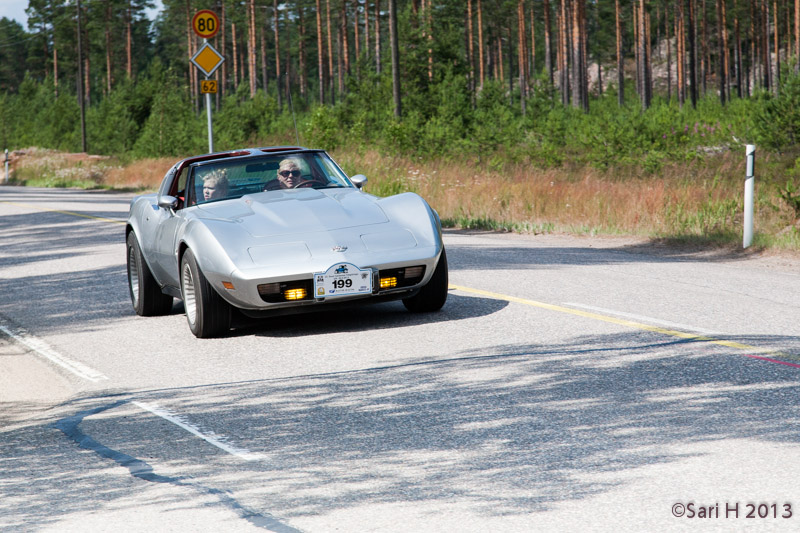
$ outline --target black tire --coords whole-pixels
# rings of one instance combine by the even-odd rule
[[[157,316],[169,313],[173,305],[173,297],[162,292],[144,259],[135,234],[132,230],[127,237],[127,267],[129,291],[134,310],[139,316]]]
[[[443,249],[434,273],[428,283],[414,296],[403,300],[405,307],[412,312],[431,312],[440,310],[446,302],[448,291],[448,283],[449,283],[446,253]]]
[[[187,250],[182,258],[180,274],[182,295],[188,323],[191,331],[197,338],[207,338],[221,336],[230,331],[232,311],[230,306],[213,288],[197,265],[196,259],[191,250]]]

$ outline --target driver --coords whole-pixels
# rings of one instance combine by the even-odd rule
[[[281,160],[277,173],[277,179],[267,183],[265,190],[288,189],[305,186],[311,186],[311,182],[302,178],[301,162],[296,158],[288,158]]]
[[[277,177],[281,188],[294,188],[304,181],[301,177],[302,171],[301,172],[300,162],[295,158],[288,158],[280,161]]]

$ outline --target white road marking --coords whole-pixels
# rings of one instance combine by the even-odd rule
[[[245,449],[236,447],[226,443],[227,437],[210,432],[205,433],[195,426],[189,423],[182,417],[156,405],[137,401],[132,401],[133,404],[162,418],[170,422],[228,453],[247,461],[254,461],[266,459],[262,454],[251,452]]]
[[[105,375],[79,362],[70,359],[54,350],[46,343],[42,340],[28,334],[24,331],[19,329],[13,329],[0,323],[0,331],[15,341],[27,347],[48,360],[64,368],[80,378],[94,382],[102,381],[108,379]]]
[[[700,328],[693,326],[661,320],[654,318],[636,314],[628,313],[583,304],[566,302],[562,305],[578,308],[585,309],[593,311],[632,319],[640,322],[669,327],[675,329],[683,330],[700,333],[705,335],[724,336],[724,333]]]

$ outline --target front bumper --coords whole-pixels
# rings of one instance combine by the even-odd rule
[[[284,268],[285,273],[276,274],[275,268],[236,270],[226,276],[206,272],[206,276],[222,297],[232,305],[242,310],[260,313],[298,308],[325,306],[341,303],[352,303],[362,300],[376,299],[381,300],[403,298],[412,296],[430,280],[443,248],[430,246],[404,250],[400,253],[387,253],[377,257],[373,254],[340,254],[329,256],[309,264],[301,265],[308,270],[302,270],[294,265]],[[331,265],[340,262],[351,263],[364,270],[371,270],[373,278],[372,293],[318,298],[313,293],[314,274],[326,271]],[[380,279],[381,273],[394,272],[405,268],[423,266],[425,271],[421,278],[411,283],[399,283],[398,286],[381,288]],[[287,289],[304,285],[309,297],[290,301],[271,298],[269,302],[263,295],[263,285],[278,284]],[[261,293],[258,286],[262,286]]]

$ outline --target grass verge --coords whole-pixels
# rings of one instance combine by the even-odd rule
[[[362,173],[370,178],[365,190],[380,197],[412,191],[424,197],[439,213],[445,227],[539,234],[546,233],[567,233],[583,235],[627,235],[653,238],[677,244],[708,247],[741,247],[745,155],[729,151],[679,163],[666,164],[655,175],[634,164],[603,169],[568,164],[545,170],[517,164],[485,165],[466,159],[427,160],[386,156],[370,149],[339,149],[332,154],[348,174]],[[113,159],[32,149],[16,161],[12,182],[32,186],[124,189],[132,191],[155,190],[162,178],[177,158],[144,159],[123,164]],[[797,212],[787,191],[800,176],[793,154],[765,154],[757,164],[755,229],[754,248],[800,251],[800,225]]]

